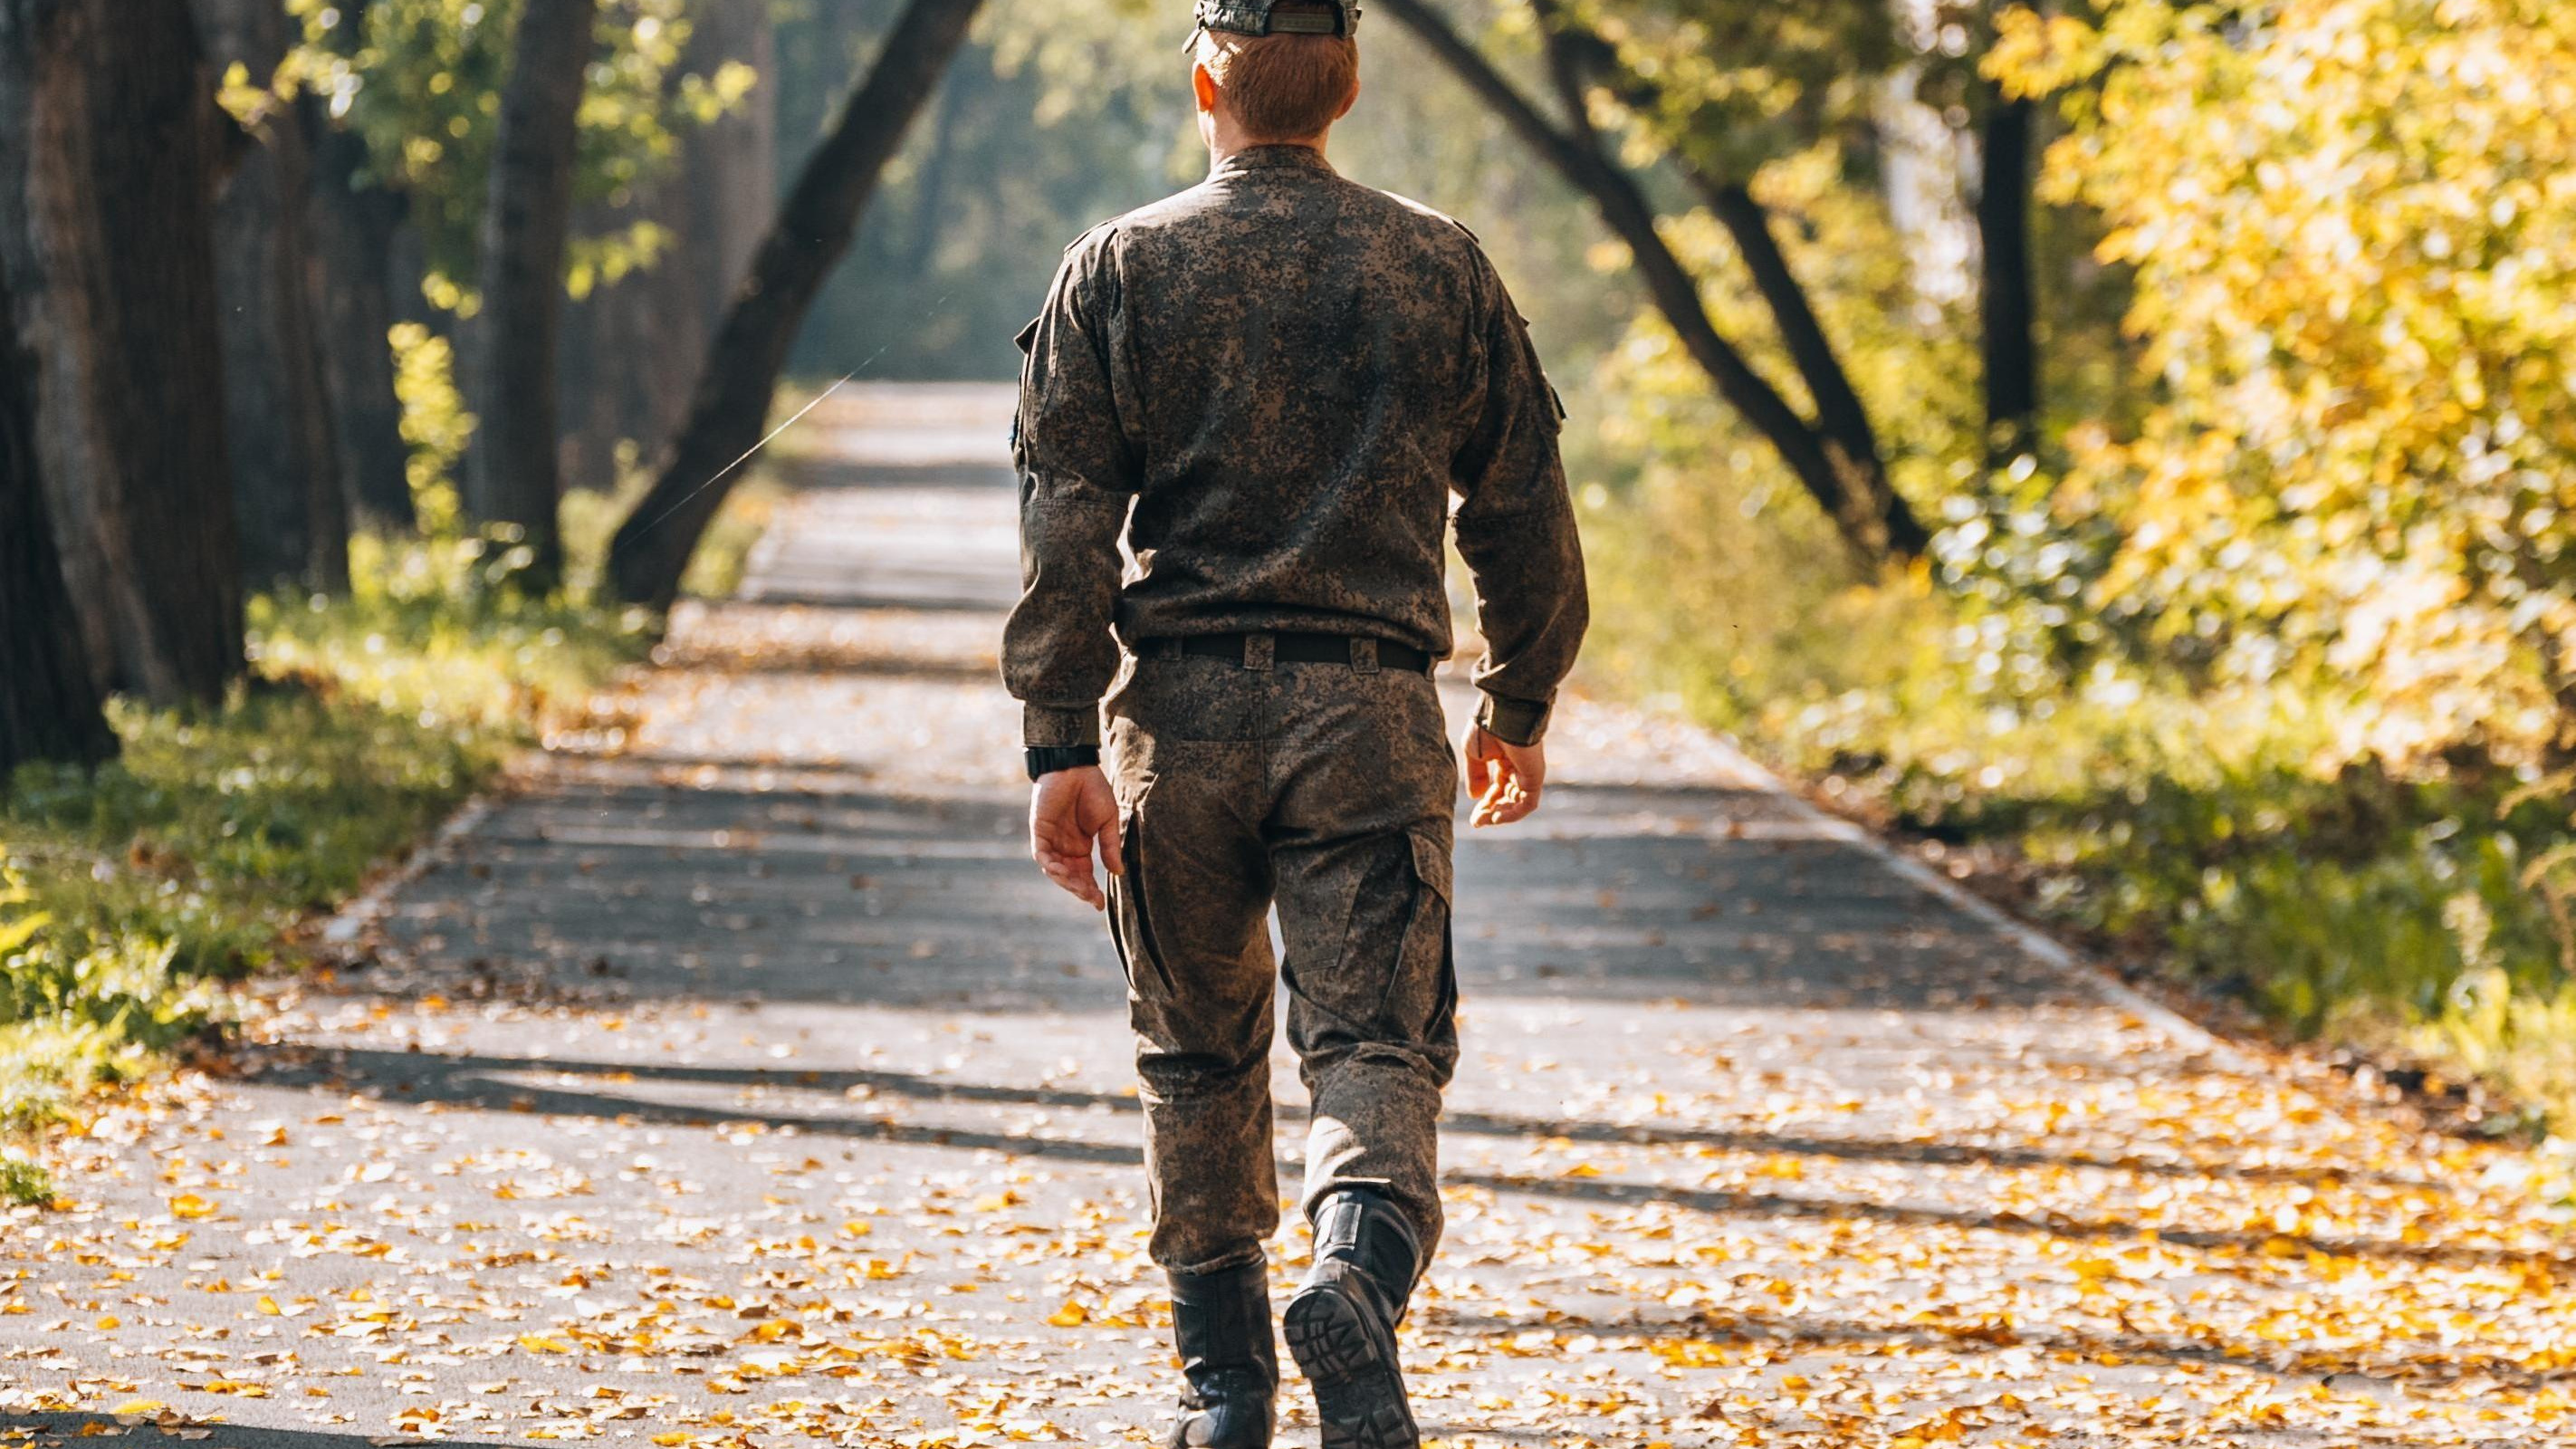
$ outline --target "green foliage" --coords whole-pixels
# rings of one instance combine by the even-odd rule
[[[1594,99],[1607,118],[1634,118],[1642,132],[1630,160],[1648,163],[1678,155],[1717,179],[1747,181],[1772,162],[1803,152],[1864,116],[1875,95],[1870,83],[1907,57],[1889,0],[1830,0],[1792,7],[1718,0],[1585,0],[1563,9],[1609,46],[1617,63],[1606,94]],[[1507,29],[1530,32],[1538,23],[1529,7],[1515,5],[1505,12]]]
[[[60,1112],[65,1084],[112,1080],[135,1073],[151,1051],[164,1049],[205,1023],[205,993],[183,989],[173,980],[171,949],[126,938],[86,947],[79,932],[58,929],[55,911],[47,910],[20,870],[0,860],[0,1059],[13,1065],[0,1079],[0,1128],[48,1120]],[[20,1184],[13,1178],[0,1184],[0,1191],[16,1198]]]
[[[378,181],[408,195],[429,263],[428,294],[436,305],[470,315],[478,261],[476,250],[495,129],[520,0],[374,0],[365,8],[364,34],[349,34],[348,10],[327,0],[287,0],[307,36],[279,79],[281,88],[307,87],[324,96],[335,119],[366,138]],[[722,116],[749,93],[758,77],[739,61],[693,68],[687,49],[692,28],[688,0],[603,0],[598,23],[600,55],[590,67],[580,114],[575,199],[586,204],[622,202],[675,155],[679,134]],[[654,260],[666,239],[648,226],[613,235],[575,239],[567,282],[576,296]]]
[[[0,1158],[0,1199],[19,1205],[42,1206],[52,1203],[57,1198],[52,1178],[41,1164],[23,1157]]]
[[[452,344],[420,323],[400,323],[389,334],[395,361],[395,389],[401,408],[401,434],[410,451],[406,476],[423,534],[432,537],[450,536],[461,527],[461,499],[454,479],[478,420],[467,410],[456,380],[457,365]]]
[[[2546,808],[2506,772],[2401,778],[2377,762],[2321,767],[2352,720],[2346,706],[2284,684],[2218,687],[2100,657],[2078,672],[2054,665],[2044,638],[2016,638],[2013,612],[1987,609],[1916,579],[1872,587],[1821,580],[1799,546],[1746,527],[1740,503],[1719,489],[1674,487],[1586,509],[1601,623],[1589,663],[1600,683],[1686,709],[1824,788],[1827,796],[2022,881],[2024,908],[2120,955],[2152,958],[2297,1032],[2426,1061],[2456,1078],[2480,1078],[2558,1121],[2576,1119],[2576,995],[2566,963],[2576,944],[2565,900],[2530,867],[2576,844],[2564,812]]]
[[[1957,461],[1977,455],[1983,426],[1972,320],[1960,305],[1926,299],[1918,291],[1904,236],[1878,193],[1848,184],[1835,146],[1821,144],[1765,166],[1750,188],[1776,218],[1774,229],[1875,424],[1893,478],[1913,498],[1942,498],[1973,475]],[[1683,546],[1709,549],[1711,568],[1740,569],[1765,556],[1831,587],[1843,581],[1838,568],[1787,562],[1834,552],[1821,519],[1757,433],[1711,396],[1706,377],[1688,357],[1658,312],[1640,311],[1623,344],[1568,390],[1576,414],[1599,418],[1598,439],[1572,437],[1574,470],[1646,512],[1715,510],[1704,526],[1712,536]],[[1662,230],[1676,254],[1702,278],[1702,299],[1712,320],[1785,395],[1803,409],[1812,405],[1728,234],[1702,210],[1670,220]],[[1599,247],[1596,264],[1624,268],[1624,248]],[[1697,519],[1673,518],[1679,529],[1702,529]]]
[[[221,1017],[214,983],[292,957],[298,923],[350,897],[382,862],[416,840],[520,750],[561,729],[596,726],[589,707],[605,679],[645,655],[655,622],[647,613],[593,604],[609,533],[648,479],[636,474],[620,498],[580,494],[567,501],[567,581],[551,593],[524,586],[531,554],[508,537],[464,530],[452,475],[474,426],[455,390],[450,346],[426,328],[406,323],[393,337],[420,534],[352,539],[350,592],[340,599],[272,594],[249,602],[252,683],[217,710],[153,711],[120,700],[110,711],[122,754],[101,770],[30,766],[0,788],[0,1131],[44,1123],[74,1110],[83,1091],[134,1078]],[[735,492],[693,565],[692,588],[729,593],[778,493],[757,477]],[[0,1158],[0,1192],[51,1198],[40,1167]]]

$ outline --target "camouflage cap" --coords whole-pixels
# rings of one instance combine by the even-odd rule
[[[1189,43],[1194,46],[1200,32],[1212,30],[1250,35],[1295,34],[1354,36],[1363,10],[1357,0],[1321,0],[1313,9],[1301,4],[1280,13],[1284,0],[1196,0],[1194,24]]]

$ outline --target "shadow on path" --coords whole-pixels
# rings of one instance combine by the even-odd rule
[[[266,1080],[283,1085],[311,1085],[319,1078],[363,1089],[390,1085],[398,1095],[483,1106],[495,1104],[424,1084],[480,1079],[502,1088],[496,1077],[552,1074],[640,1081],[845,1094],[854,1089],[921,1100],[1138,1114],[1139,1102],[1132,1093],[973,1083],[874,1069],[809,1070],[496,1058],[491,1056],[328,1049],[317,1062],[274,1060],[263,1069]],[[2292,1166],[2180,1161],[2023,1147],[1795,1134],[1752,1128],[1665,1127],[1450,1110],[1440,1119],[1444,1134],[1637,1146],[1699,1146],[1749,1154],[1993,1170],[2088,1169],[2191,1180],[2232,1180],[2312,1185],[2359,1181],[2443,1191],[2442,1185],[2418,1178]],[[1276,1116],[1288,1124],[1306,1121],[1305,1109],[1283,1102]]]
[[[383,1436],[263,1427],[194,1419],[175,1414],[166,1426],[143,1416],[118,1417],[107,1413],[59,1412],[28,1413],[0,1412],[0,1439],[37,1444],[113,1437],[119,1449],[161,1449],[186,1444],[195,1449],[380,1449],[390,1443],[428,1443],[410,1435]],[[536,1444],[480,1436],[472,1442],[487,1449],[540,1449]]]
[[[1055,1004],[1112,1005],[1124,994],[1106,968],[1106,935],[1068,916],[1055,889],[1026,864],[1023,802],[998,795],[906,792],[875,785],[883,761],[841,762],[838,773],[869,788],[759,790],[713,784],[586,778],[506,804],[464,845],[461,859],[422,876],[389,931],[422,958],[447,959],[460,921],[482,933],[475,954],[504,966],[541,968],[560,986],[595,988],[587,968],[603,957],[631,997],[929,1005],[985,1015]],[[2081,984],[1994,945],[1985,929],[1872,864],[1844,841],[1764,835],[1767,803],[1751,792],[1571,785],[1552,792],[1549,834],[1463,842],[1458,859],[1461,981],[1474,1001],[1524,996],[1599,1006],[1670,1001],[1733,1009],[1898,1011],[1923,1019],[2088,1003]],[[799,762],[637,756],[615,762],[636,772],[701,766],[802,768]],[[713,972],[687,957],[755,953],[757,966]]]
[[[762,1072],[758,1070],[566,1062],[427,1053],[333,1050],[298,1059],[272,1057],[261,1076],[271,1084],[506,1112],[627,1120],[700,1128],[750,1123],[824,1136],[968,1150],[1126,1167],[1139,1161],[1140,1145],[901,1121],[893,1117],[767,1112],[672,1102],[521,1080],[580,1075],[623,1080],[846,1092],[854,1088],[917,1100],[1135,1112],[1134,1100],[1113,1094],[944,1082],[905,1073],[870,1071]],[[2471,1267],[2500,1266],[2549,1275],[2576,1274],[2576,1251],[2323,1237],[2258,1229],[2198,1230],[2147,1226],[2113,1217],[2086,1218],[1586,1178],[1452,1172],[1446,1182],[1503,1193],[1620,1205],[1659,1203],[1706,1215],[1827,1221],[1864,1220],[1896,1226],[2048,1236],[2072,1241],[2143,1240],[2219,1253],[2366,1258]],[[1811,1155],[1907,1164],[1923,1162],[1924,1144],[1714,1132],[1676,1134],[1676,1140],[1765,1153],[1803,1150]],[[1493,1136],[1631,1142],[1623,1126],[1456,1113],[1443,1121],[1448,1131]],[[2079,1166],[2183,1176],[2203,1173],[2168,1163],[2138,1166],[2060,1155],[1947,1146],[1928,1149],[1956,1163],[1997,1168]]]

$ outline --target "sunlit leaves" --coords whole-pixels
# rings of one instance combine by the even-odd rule
[[[2262,6],[2187,6],[2135,0],[2106,7],[2098,26],[2025,15],[2007,21],[1993,68],[2009,84],[2035,92],[2101,75],[2049,166],[2048,194],[2098,207],[2112,223],[2100,255],[2136,269],[2132,325],[2166,400],[2137,437],[2088,449],[2081,469],[2128,539],[2097,600],[2105,610],[2159,618],[2158,636],[2202,648],[2221,669],[2258,678],[2292,670],[2348,680],[2368,707],[2344,742],[2347,753],[2413,758],[2465,742],[2527,760],[2563,741],[2576,603],[2562,519],[2576,498],[2575,319],[2567,308],[2576,260],[2564,243],[2576,221],[2576,18],[2536,0],[2289,0]]]
[[[475,270],[475,237],[518,0],[371,0],[362,34],[352,33],[349,12],[324,0],[289,0],[304,22],[307,43],[289,63],[286,82],[310,86],[324,95],[335,118],[366,136],[379,178],[408,194],[425,244],[439,306],[467,306]],[[621,202],[675,155],[680,132],[715,120],[744,101],[760,79],[746,65],[727,58],[691,69],[689,0],[602,0],[597,54],[588,70],[580,120],[577,196],[585,202]],[[650,261],[650,238],[633,232],[586,239],[576,251],[575,282],[581,286]]]
[[[1609,47],[1616,71],[1593,100],[1608,120],[1632,115],[1640,127],[1632,163],[1644,164],[1675,151],[1715,176],[1744,181],[1768,162],[1799,151],[1836,125],[1864,112],[1874,96],[1870,83],[1903,57],[1899,25],[1888,0],[1828,0],[1798,7],[1730,0],[1654,0],[1644,4],[1590,0],[1564,8]],[[1515,5],[1514,26],[1528,27],[1527,10]]]

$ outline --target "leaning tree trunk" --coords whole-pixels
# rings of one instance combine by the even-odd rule
[[[560,479],[557,452],[557,370],[578,133],[576,121],[594,41],[597,0],[527,0],[514,41],[512,67],[501,98],[481,248],[482,308],[475,327],[482,340],[478,403],[479,435],[472,446],[466,503],[481,522],[516,526],[536,557],[531,577],[541,589],[560,576]]]
[[[1832,455],[1850,461],[1850,469],[1875,482],[1863,488],[1884,487],[1892,494],[1874,425],[1819,317],[1778,242],[1768,210],[1742,183],[1716,180],[1693,169],[1691,178],[1715,217],[1728,232],[1774,322],[1786,351],[1815,402],[1815,429]]]
[[[0,263],[9,270],[22,335],[36,359],[39,456],[68,586],[83,619],[83,638],[108,679],[157,703],[217,702],[244,666],[242,601],[226,437],[213,253],[214,182],[221,117],[187,0],[0,0]]]
[[[666,607],[676,598],[687,564],[743,461],[760,441],[781,371],[801,322],[834,263],[843,255],[886,166],[966,38],[983,0],[911,0],[865,82],[846,100],[829,133],[798,178],[714,342],[701,371],[690,415],[654,485],[620,527],[611,547],[610,578],[617,595],[625,601]]]
[[[349,515],[324,373],[310,275],[313,251],[308,212],[311,156],[292,103],[274,102],[252,124],[253,141],[221,190],[216,213],[216,258],[222,321],[227,419],[245,583],[255,591],[283,584],[335,593],[347,588]],[[242,65],[254,84],[266,84],[289,52],[289,18],[279,0],[196,0],[199,22],[216,68]]]
[[[1808,421],[1754,368],[1711,320],[1697,280],[1661,236],[1656,210],[1635,178],[1593,137],[1578,111],[1564,127],[1551,120],[1423,0],[1376,0],[1559,175],[1592,201],[1602,221],[1628,248],[1649,297],[1722,398],[1764,437],[1834,525],[1854,559],[1865,568],[1922,555],[1930,536],[1892,484],[1874,451],[1860,451]]]
[[[5,268],[0,266],[0,786],[18,765],[35,759],[88,764],[113,754],[116,742],[105,721],[99,694],[81,647],[81,634],[63,578],[41,479],[34,407],[34,358],[19,344]]]
[[[368,145],[358,132],[332,124],[318,97],[306,95],[297,108],[312,156],[311,197],[312,281],[339,473],[353,517],[366,526],[408,532],[417,522],[389,335],[396,319],[394,247],[409,206],[403,194],[372,181]],[[355,54],[363,40],[370,0],[342,0],[328,44],[339,54]]]
[[[1864,535],[1905,534],[1903,518],[1891,524],[1874,520],[1908,512],[1892,486],[1870,414],[1774,232],[1770,213],[1742,181],[1711,170],[1687,156],[1676,155],[1673,164],[1732,238],[1747,274],[1770,315],[1781,344],[1813,400],[1812,432],[1843,485],[1839,505],[1818,495],[1839,522],[1846,510],[1861,515]],[[1603,73],[1630,111],[1654,115],[1667,107],[1661,83],[1630,68],[1611,44],[1567,14],[1556,0],[1529,0],[1542,26],[1549,68],[1568,118],[1566,128],[1594,155],[1612,154],[1590,121],[1585,76]],[[1865,563],[1876,561],[1876,552],[1858,549]]]
[[[1989,459],[2000,466],[2029,448],[2035,436],[2040,403],[2036,308],[2029,235],[2035,102],[1991,93],[1984,121],[1976,213],[1982,252],[1980,298]]]

